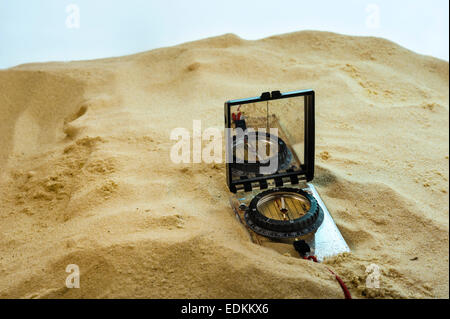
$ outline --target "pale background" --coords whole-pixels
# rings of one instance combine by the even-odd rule
[[[449,0],[390,0],[369,1],[361,0],[341,0],[305,1],[301,0],[269,1],[264,0],[254,1],[232,0],[225,1],[201,0],[182,1],[108,0],[35,0],[0,0],[0,69],[27,62],[65,61],[125,55],[226,33],[234,33],[245,39],[257,39],[276,34],[302,30],[323,30],[353,35],[372,35],[386,38],[416,52],[437,57],[449,61]]]

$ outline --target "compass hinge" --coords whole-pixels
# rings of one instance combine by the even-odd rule
[[[306,183],[306,177],[303,175],[292,175],[290,176],[269,178],[258,181],[248,181],[242,180],[241,183],[235,185],[236,192],[250,192],[254,190],[262,190],[271,188],[276,187],[280,187],[292,185],[301,185],[302,188],[307,186]]]

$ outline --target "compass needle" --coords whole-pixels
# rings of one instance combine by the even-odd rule
[[[284,196],[281,196],[281,207],[280,209],[283,214],[283,218],[286,220],[291,218],[290,217],[288,213],[288,210],[286,209]]]

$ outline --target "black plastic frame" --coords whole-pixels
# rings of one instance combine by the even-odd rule
[[[292,184],[296,184],[300,180],[312,181],[314,174],[315,142],[315,94],[313,90],[302,90],[283,93],[279,91],[266,92],[262,93],[260,97],[256,97],[226,101],[224,106],[225,118],[225,128],[231,128],[231,106],[289,98],[305,96],[304,115],[305,122],[304,129],[304,161],[299,171],[295,171],[262,176],[234,181],[232,179],[232,163],[230,163],[230,157],[232,161],[232,154],[230,154],[231,145],[226,145],[226,172],[227,184],[231,192],[235,193],[237,190],[236,185],[243,185],[246,191],[252,190],[252,183],[259,183],[261,189],[267,188],[267,179],[274,179],[278,187],[283,185],[282,179],[287,177],[290,178]],[[228,135],[225,140],[228,141]]]

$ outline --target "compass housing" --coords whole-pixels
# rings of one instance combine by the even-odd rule
[[[247,224],[253,231],[263,236],[271,238],[295,238],[303,236],[313,232],[322,224],[324,217],[324,213],[313,196],[301,189],[281,187],[269,189],[259,193],[251,200],[250,205],[246,211],[244,217]],[[283,220],[283,210],[276,201],[279,202],[279,198],[283,198],[287,201],[286,206],[286,216]],[[263,208],[260,206],[267,206]]]
[[[313,89],[283,93],[279,91],[265,92],[259,97],[231,100],[227,101],[224,106],[226,135],[226,162],[227,184],[231,192],[235,193],[240,190],[248,192],[254,189],[267,189],[272,185],[276,187],[299,184],[300,181],[310,181],[314,178],[315,134],[315,120],[314,116],[315,96]],[[245,128],[244,135],[251,134],[249,129],[259,130],[261,125],[270,130],[276,122],[282,131],[286,132],[286,136],[278,136],[282,146],[287,145],[286,151],[281,147],[278,158],[281,162],[274,173],[266,174],[257,172],[258,162],[243,164],[236,161],[236,152],[235,148],[236,136],[233,132],[240,128]]]
[[[313,90],[304,90],[285,93],[277,91],[265,92],[259,97],[225,101],[226,164],[227,184],[231,192],[229,198],[231,206],[238,220],[245,225],[253,242],[259,245],[271,248],[283,254],[294,256],[298,253],[302,256],[309,255],[317,256],[317,260],[321,261],[326,257],[350,250],[329,212],[313,184],[308,182],[312,181],[314,176],[315,135],[315,96]],[[256,142],[250,141],[243,152],[237,150],[237,146],[246,142],[246,136],[250,139],[252,128],[267,128],[259,138],[266,139],[264,144],[281,145],[278,150],[266,152],[259,156],[258,149],[263,151],[264,145],[255,148]],[[278,159],[276,170],[265,173],[261,172],[262,162],[268,159]],[[250,150],[256,148],[257,161],[245,163],[245,160]],[[269,128],[277,128],[272,132]],[[274,142],[277,138],[279,143]]]

